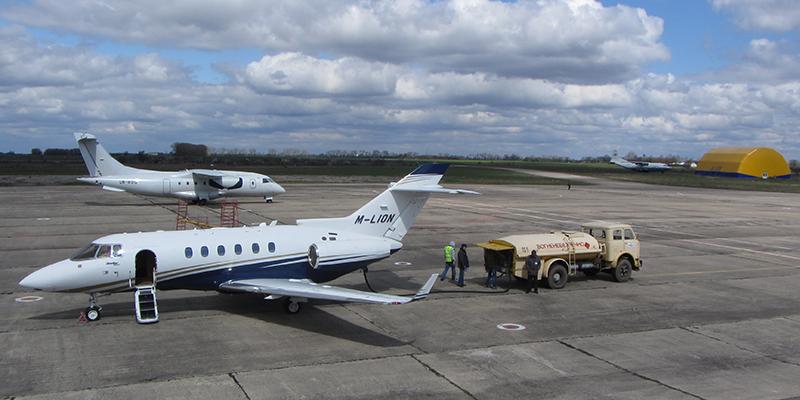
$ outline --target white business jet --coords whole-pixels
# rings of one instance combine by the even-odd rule
[[[96,301],[96,294],[135,290],[136,320],[142,324],[159,320],[154,289],[188,289],[264,295],[267,300],[284,298],[287,313],[299,313],[301,303],[310,299],[389,304],[401,304],[426,297],[438,275],[432,275],[416,296],[408,297],[367,292],[331,286],[324,283],[388,257],[402,247],[402,240],[432,193],[461,194],[478,194],[472,191],[444,188],[438,184],[448,164],[424,164],[347,217],[297,220],[296,225],[262,225],[249,227],[183,231],[166,231],[114,234],[97,239],[71,257],[40,269],[25,277],[20,283],[23,287],[55,292],[83,292],[91,294],[86,316],[90,321],[100,318],[100,308]]]
[[[214,199],[225,197],[262,197],[268,202],[272,202],[273,196],[286,191],[268,176],[256,173],[224,170],[192,169],[181,171],[156,171],[132,168],[121,164],[106,151],[95,136],[87,133],[74,133],[76,140],[90,176],[78,178],[79,181],[94,184],[113,192],[127,192],[149,196],[172,197],[202,204]]]

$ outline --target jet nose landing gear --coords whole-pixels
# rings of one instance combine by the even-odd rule
[[[97,303],[96,294],[91,292],[90,296],[89,305],[86,309],[85,312],[86,319],[91,322],[99,320],[101,317],[101,313],[99,312],[103,309]]]

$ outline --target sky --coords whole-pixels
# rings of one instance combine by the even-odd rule
[[[204,143],[214,149],[269,151],[383,150],[427,154],[503,154],[580,157],[631,153],[697,158],[714,146],[770,146],[789,159],[800,159],[800,10],[796,0],[699,0],[373,1],[327,0],[319,1],[215,0],[199,1],[115,0],[0,0],[0,151],[28,152],[31,148],[74,147],[72,131],[95,133],[110,151],[168,151],[172,142]]]

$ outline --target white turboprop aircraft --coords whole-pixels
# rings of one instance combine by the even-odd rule
[[[640,161],[629,161],[619,157],[613,157],[609,162],[627,169],[634,170],[640,172],[664,172],[672,168],[668,165],[663,163]]]
[[[96,294],[135,290],[136,319],[139,323],[156,322],[158,318],[155,296],[156,281],[158,289],[188,289],[262,294],[268,301],[284,297],[287,313],[298,313],[301,303],[311,299],[390,304],[401,304],[426,297],[438,275],[432,275],[416,295],[412,297],[373,293],[331,286],[324,283],[388,257],[403,247],[401,242],[431,193],[478,194],[472,191],[444,188],[438,184],[448,164],[424,164],[346,218],[298,219],[296,225],[265,225],[236,228],[215,228],[204,230],[133,233],[114,234],[97,239],[71,257],[33,272],[19,283],[24,287],[55,292],[83,292],[91,294],[86,316],[90,320],[100,319],[100,309],[96,301]]]
[[[151,196],[172,197],[203,204],[211,200],[223,197],[262,197],[268,202],[272,202],[272,196],[286,191],[268,176],[255,173],[223,170],[189,169],[182,171],[158,171],[138,169],[123,165],[111,156],[99,143],[95,136],[87,133],[74,133],[75,137],[90,176],[77,179],[80,181],[97,185],[104,189],[115,192],[127,192]]]

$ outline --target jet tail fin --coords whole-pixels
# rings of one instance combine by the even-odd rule
[[[449,165],[445,164],[423,164],[408,175],[388,188],[348,217],[340,218],[312,219],[298,220],[297,225],[321,225],[373,236],[381,236],[399,241],[405,236],[432,193],[461,194],[479,194],[470,190],[444,188],[438,184]]]
[[[74,136],[78,144],[84,162],[91,177],[121,175],[136,173],[137,169],[125,166],[112,157],[98,141],[96,137],[88,133],[76,132]]]

